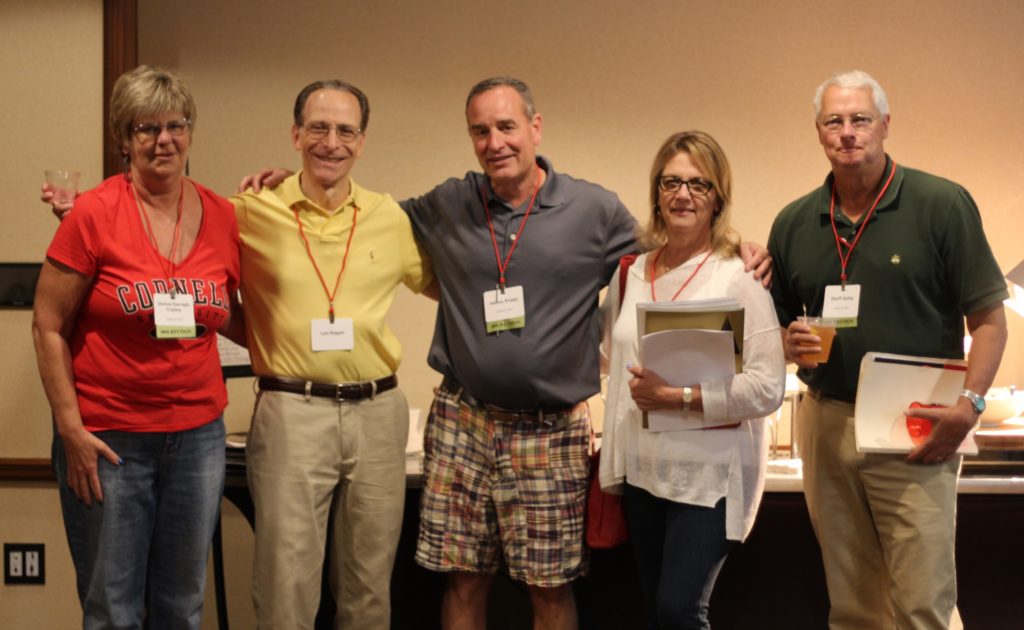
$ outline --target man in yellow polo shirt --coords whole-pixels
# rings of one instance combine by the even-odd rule
[[[248,347],[259,387],[247,448],[248,479],[256,510],[253,594],[259,628],[289,630],[312,628],[319,601],[326,538],[330,534],[333,552],[329,560],[340,628],[382,629],[390,625],[389,581],[400,532],[405,493],[404,453],[408,428],[408,406],[394,375],[400,360],[400,345],[384,321],[399,282],[420,293],[434,280],[429,262],[415,242],[407,216],[389,196],[366,191],[348,176],[362,151],[370,108],[363,92],[342,81],[320,81],[305,87],[296,99],[292,137],[295,148],[302,153],[303,170],[273,188],[234,196],[241,239],[242,294]],[[328,531],[328,517],[333,513],[333,529]]]

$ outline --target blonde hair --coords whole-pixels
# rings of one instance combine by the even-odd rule
[[[194,128],[196,116],[196,106],[190,90],[177,75],[165,70],[146,65],[142,65],[120,76],[113,87],[109,109],[109,123],[112,136],[118,147],[122,149],[131,142],[133,124],[140,118],[180,111],[184,117],[190,121],[190,128]]]
[[[712,219],[711,234],[711,249],[726,258],[738,255],[740,239],[738,232],[731,227],[731,169],[724,152],[715,139],[705,132],[692,130],[676,133],[669,137],[662,145],[655,157],[650,176],[650,194],[651,212],[648,223],[640,235],[641,247],[645,250],[655,249],[667,242],[667,230],[659,206],[660,193],[658,183],[666,164],[680,153],[688,154],[703,176],[712,183],[717,202]]]

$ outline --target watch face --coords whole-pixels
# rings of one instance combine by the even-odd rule
[[[984,412],[986,408],[986,402],[984,396],[981,396],[969,390],[965,389],[962,390],[960,395],[968,399],[975,413],[980,414]]]

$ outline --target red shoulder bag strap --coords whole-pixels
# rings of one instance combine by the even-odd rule
[[[629,269],[638,257],[638,254],[627,254],[620,258],[619,265],[619,304],[620,308],[623,299],[627,280],[628,269]]]

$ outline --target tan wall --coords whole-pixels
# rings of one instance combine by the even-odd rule
[[[3,61],[0,114],[3,142],[0,154],[0,181],[6,194],[0,231],[0,262],[40,262],[57,223],[37,198],[44,169],[60,168],[80,170],[85,181],[95,181],[101,176],[102,118],[102,0],[5,0],[0,3],[0,57]],[[60,520],[60,511],[55,486],[44,483],[0,483],[0,542],[43,542],[46,546],[46,586],[0,584],[0,624],[5,628],[74,628],[80,618],[72,568]],[[27,310],[0,310],[0,457],[49,457],[50,413],[38,379],[30,333],[31,313]]]
[[[37,200],[45,169],[62,168],[82,171],[83,181],[97,182],[102,172],[102,1],[57,0],[43,3],[30,0],[7,0],[0,4],[0,24],[4,25],[0,46],[3,83],[0,93],[0,119],[4,137],[0,160],[0,179],[8,196],[1,211],[0,262],[40,262],[57,224],[47,207]],[[0,446],[0,457],[46,457],[50,438],[49,415],[36,370],[30,334],[30,312],[0,309]]]
[[[544,151],[559,169],[614,189],[637,216],[644,216],[646,173],[659,142],[672,131],[700,127],[716,136],[729,154],[736,177],[736,223],[747,239],[765,242],[773,216],[785,203],[820,183],[828,168],[813,133],[810,100],[815,86],[833,70],[859,66],[874,74],[888,90],[894,115],[887,147],[897,161],[957,180],[975,195],[999,264],[1007,270],[1022,258],[1014,223],[1024,204],[1018,184],[1024,165],[1024,128],[1017,124],[1024,95],[1023,5],[1013,0],[988,0],[970,5],[952,0],[843,3],[815,1],[710,3],[681,0],[498,3],[473,0],[417,3],[394,0],[350,1],[180,0],[174,3],[140,2],[140,61],[179,69],[195,92],[200,111],[191,163],[194,178],[226,194],[242,174],[265,165],[298,166],[288,136],[293,96],[309,81],[340,76],[367,91],[373,107],[366,151],[354,174],[362,184],[401,198],[424,192],[443,179],[477,167],[464,130],[463,103],[467,89],[479,78],[505,72],[530,82],[545,120]],[[5,82],[0,111],[7,137],[0,171],[13,194],[0,235],[0,257],[7,260],[38,260],[54,226],[35,198],[42,168],[56,163],[80,165],[88,184],[99,180],[99,2],[7,2],[0,7],[6,37],[0,38]],[[23,314],[0,312],[5,354],[0,389],[0,456],[47,456],[46,408],[35,380]],[[406,348],[400,378],[413,406],[426,407],[437,378],[423,363],[433,326],[432,304],[401,289],[390,321]],[[247,577],[252,535],[233,511],[227,524],[232,622],[244,628],[250,620]],[[1024,321],[1010,313],[1011,341],[996,384],[1024,383],[1024,353],[1019,342]],[[247,381],[231,384],[230,430],[245,430],[252,398]],[[10,587],[0,587],[0,616],[11,611]],[[7,509],[0,516],[0,539],[14,528]],[[49,548],[51,559],[65,552],[60,545]],[[58,88],[55,74],[74,86]]]

